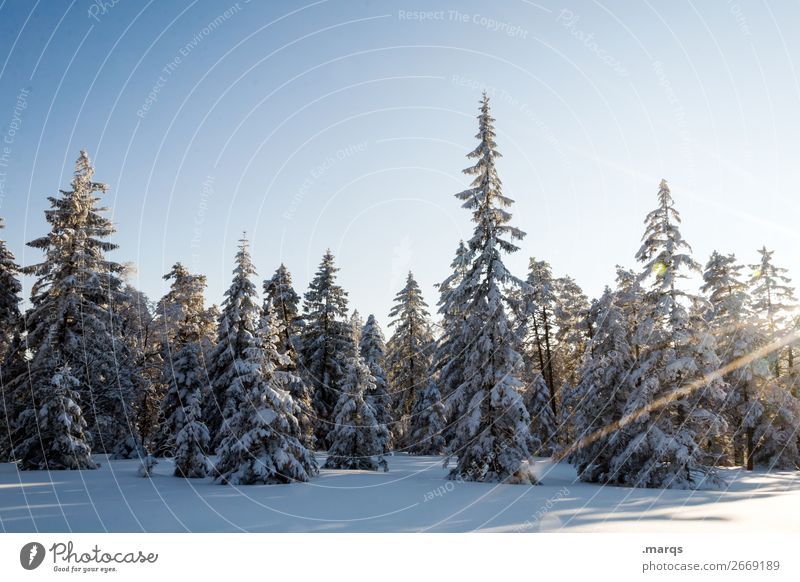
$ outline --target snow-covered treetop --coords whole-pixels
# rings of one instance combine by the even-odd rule
[[[764,313],[771,327],[780,325],[786,320],[787,312],[795,307],[794,288],[790,285],[791,279],[785,275],[787,269],[776,266],[773,262],[774,251],[770,251],[763,247],[758,250],[761,257],[760,262],[750,266],[753,270],[751,285],[753,301],[753,309],[757,312]]]
[[[505,210],[513,204],[513,200],[502,193],[502,184],[496,171],[495,160],[501,156],[495,141],[494,118],[490,115],[489,97],[484,92],[478,117],[479,123],[479,131],[475,137],[480,140],[478,145],[467,157],[478,161],[462,171],[466,174],[475,176],[470,188],[457,194],[457,198],[464,200],[463,207],[473,212],[473,220],[477,225],[473,236],[468,243],[471,252],[485,252],[485,249],[499,246],[504,252],[513,252],[519,249],[512,241],[522,239],[526,234],[520,230],[508,225],[512,215]]]
[[[335,266],[333,253],[328,249],[324,255],[314,278],[309,285],[309,289],[304,296],[304,308],[306,315],[313,319],[321,317],[332,318],[346,318],[348,313],[348,294],[336,282],[336,273],[340,270]]]
[[[682,237],[679,228],[681,221],[679,213],[676,209],[666,180],[662,179],[658,191],[658,207],[647,215],[644,222],[646,226],[642,241],[642,245],[636,255],[636,259],[645,265],[642,275],[642,279],[653,278],[652,286],[668,292],[675,298],[681,293],[675,286],[676,280],[688,277],[690,272],[699,272],[700,266],[691,258],[691,247]]]

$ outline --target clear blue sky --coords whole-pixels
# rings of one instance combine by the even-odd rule
[[[298,291],[303,292],[326,247],[331,247],[341,268],[340,280],[363,315],[373,311],[384,325],[392,297],[412,268],[432,306],[437,302],[433,284],[446,276],[457,241],[471,232],[469,217],[452,195],[467,186],[465,154],[473,148],[478,100],[483,87],[492,95],[502,159],[498,167],[507,191],[515,200],[514,223],[529,234],[508,265],[523,276],[530,256],[549,259],[557,274],[571,274],[593,296],[614,278],[614,264],[632,265],[646,212],[654,206],[659,179],[667,178],[684,219],[683,232],[702,263],[714,248],[753,263],[762,243],[776,250],[775,259],[800,278],[797,227],[800,118],[800,43],[794,25],[800,21],[800,4],[742,0],[711,2],[429,2],[229,2],[27,1],[0,2],[0,155],[0,213],[8,223],[3,235],[24,265],[40,259],[24,242],[45,233],[46,196],[67,185],[79,148],[86,148],[97,166],[96,178],[111,185],[107,200],[118,228],[116,259],[137,264],[135,283],[155,299],[166,290],[160,277],[178,259],[209,277],[209,300],[219,302],[229,281],[237,238],[247,230],[262,279],[283,260],[293,273]]]

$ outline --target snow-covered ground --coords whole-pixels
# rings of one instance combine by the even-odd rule
[[[137,476],[138,461],[102,461],[102,467],[97,471],[17,472],[11,464],[0,464],[0,527],[7,532],[138,532],[204,531],[323,532],[513,531],[628,532],[775,532],[800,531],[800,473],[751,473],[735,470],[726,471],[732,485],[725,491],[638,490],[576,483],[574,470],[564,463],[553,465],[544,460],[536,463],[544,484],[538,487],[448,482],[440,459],[431,457],[390,456],[390,473],[323,470],[318,478],[306,484],[234,487],[215,484],[209,480],[185,480],[171,476],[172,462],[161,461],[152,480]]]

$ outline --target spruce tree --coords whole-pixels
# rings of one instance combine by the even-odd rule
[[[446,410],[448,403],[458,387],[463,383],[464,378],[466,343],[472,340],[463,333],[464,318],[462,313],[464,306],[457,302],[455,292],[469,269],[470,259],[469,252],[464,242],[460,241],[454,258],[451,264],[452,272],[444,281],[437,285],[440,293],[438,311],[442,318],[440,325],[441,331],[436,341],[432,361],[431,372],[437,380]],[[445,442],[449,443],[452,438],[453,426],[449,419],[444,431]]]
[[[581,367],[579,380],[575,389],[575,431],[576,441],[568,456],[569,461],[575,466],[580,479],[587,482],[614,483],[624,481],[612,466],[621,445],[619,427],[628,398],[634,388],[631,373],[638,365],[635,343],[634,309],[641,299],[637,286],[625,286],[629,279],[618,277],[618,286],[615,292],[607,288],[594,306],[595,326],[590,350]]]
[[[20,268],[16,263],[14,255],[7,247],[5,240],[0,239],[0,360],[5,357],[20,320],[19,304],[20,300],[19,295],[22,288],[19,280]],[[5,227],[4,221],[0,217],[0,231]]]
[[[413,445],[408,438],[409,425],[414,423],[411,414],[419,394],[426,388],[431,365],[431,356],[434,346],[429,314],[419,286],[410,271],[405,286],[395,297],[395,304],[389,314],[392,319],[389,325],[394,328],[394,332],[387,345],[387,356],[388,378],[393,403],[392,408],[396,423],[393,431],[397,446],[404,448]]]
[[[316,421],[311,389],[300,374],[300,365],[298,352],[300,323],[299,308],[299,297],[293,288],[291,274],[282,263],[271,278],[264,281],[264,302],[261,317],[273,321],[272,326],[278,330],[278,351],[286,357],[276,369],[285,389],[292,395],[296,405],[294,412],[300,426],[301,442],[312,451],[316,446],[315,427]]]
[[[242,355],[236,362],[236,374],[229,388],[226,405],[231,406],[236,402],[236,408],[226,415],[222,432],[225,436],[218,451],[217,478],[221,483],[237,485],[286,483],[307,481],[319,472],[315,458],[299,440],[300,428],[293,412],[295,405],[290,394],[282,388],[277,375],[277,365],[287,357],[279,351],[279,328],[276,315],[271,313],[262,321],[261,326]]]
[[[336,282],[336,274],[339,269],[335,267],[333,254],[328,250],[323,257],[321,264],[304,297],[304,322],[301,343],[301,374],[313,390],[313,403],[317,419],[317,440],[323,447],[330,443],[327,434],[332,427],[333,420],[331,415],[341,389],[347,359],[356,353],[350,324],[347,318],[348,310],[347,294]]]
[[[135,398],[130,354],[115,328],[112,307],[121,290],[123,266],[107,258],[106,254],[117,246],[106,240],[115,231],[112,222],[103,215],[107,210],[98,206],[99,198],[96,194],[105,192],[108,186],[93,181],[94,170],[86,153],[80,152],[70,190],[49,198],[51,208],[44,213],[51,228],[50,233],[27,244],[44,252],[44,262],[23,268],[24,273],[37,277],[32,289],[31,306],[25,318],[27,348],[33,357],[19,376],[11,380],[12,387],[30,383],[34,393],[43,393],[52,388],[52,377],[65,364],[79,383],[76,388],[90,432],[87,436],[93,449],[114,453],[119,444],[126,449],[130,434],[135,431],[133,409]]]
[[[277,356],[271,364],[275,370],[274,374],[276,384],[291,395],[293,402],[292,412],[297,420],[299,431],[297,436],[302,444],[311,451],[316,447],[315,426],[315,415],[310,388],[298,373],[297,356],[291,344],[287,347],[284,341],[285,337],[284,318],[281,312],[274,307],[269,297],[264,306],[259,330],[273,330],[276,337],[276,352]]]
[[[443,432],[445,427],[444,410],[441,394],[434,380],[429,378],[424,388],[418,390],[411,413],[407,439],[408,443],[407,452],[411,454],[422,455],[441,455],[445,450],[445,443]]]
[[[530,427],[532,437],[532,453],[539,456],[549,456],[553,454],[556,444],[556,429],[557,425],[550,402],[549,389],[541,373],[535,371],[524,392],[524,403],[531,420]]]
[[[90,447],[85,434],[86,422],[78,404],[80,380],[75,377],[67,365],[57,366],[48,385],[36,382],[33,386],[32,407],[23,411],[18,420],[21,436],[14,454],[19,470],[31,470],[96,469],[98,465],[92,460]]]
[[[776,266],[773,261],[773,252],[763,247],[757,251],[761,257],[759,263],[752,265],[753,273],[750,283],[750,293],[753,301],[752,308],[759,318],[762,332],[770,341],[778,339],[785,331],[786,326],[789,321],[789,314],[795,306],[794,288],[790,285],[791,281],[785,274],[787,269]],[[770,366],[775,378],[780,378],[784,370],[783,365],[784,350],[778,350],[769,358]]]
[[[201,390],[198,386],[192,392],[186,392],[182,403],[183,407],[184,422],[175,439],[175,476],[187,478],[202,478],[208,476],[211,466],[207,454],[210,444],[210,437],[208,429],[201,419],[201,411],[200,404]]]
[[[239,242],[231,284],[225,293],[218,325],[216,343],[211,349],[208,356],[209,376],[212,388],[209,400],[204,411],[204,418],[212,438],[212,446],[216,447],[226,435],[223,429],[227,418],[237,413],[240,405],[239,399],[247,397],[247,390],[230,390],[238,382],[239,368],[248,357],[247,353],[256,343],[256,337],[261,318],[261,309],[258,303],[256,287],[251,278],[255,276],[256,272],[249,253],[249,244],[246,238],[242,238]]]
[[[7,248],[5,240],[0,239],[0,462],[10,461],[12,446],[10,441],[16,409],[16,397],[12,396],[10,389],[7,385],[11,377],[9,367],[7,363],[12,356],[9,352],[19,329],[21,316],[19,308],[21,285],[19,281],[20,270],[11,251]],[[6,226],[0,217],[0,230]]]
[[[386,363],[384,335],[374,316],[370,314],[362,330],[359,351],[361,356],[369,369],[374,380],[375,388],[365,396],[366,401],[373,409],[377,422],[386,426],[391,433],[393,427],[390,396],[388,390],[388,383],[385,371]]]
[[[362,356],[350,357],[347,362],[346,375],[342,384],[341,393],[333,412],[332,417],[334,424],[329,436],[331,443],[324,467],[330,469],[365,470],[388,470],[388,465],[383,455],[388,443],[389,432],[385,425],[379,423],[372,408],[365,399],[365,394],[375,391],[374,380]]]
[[[716,437],[728,429],[720,412],[725,399],[725,385],[722,380],[707,377],[705,373],[718,364],[711,336],[691,321],[688,310],[694,297],[683,289],[680,282],[700,269],[691,256],[691,250],[679,231],[680,218],[666,182],[662,179],[658,194],[658,207],[647,215],[642,245],[636,257],[644,265],[640,278],[647,291],[643,298],[646,314],[637,331],[641,344],[637,367],[631,375],[633,386],[622,413],[634,420],[625,424],[608,442],[616,451],[611,463],[611,481],[639,487],[667,487],[684,488],[713,487],[724,483],[708,463],[702,443],[710,437]]]
[[[702,289],[710,305],[706,318],[717,343],[717,353],[723,366],[733,364],[757,349],[761,343],[752,311],[746,283],[742,279],[741,271],[743,267],[737,263],[734,255],[723,255],[714,251],[704,269]],[[733,450],[732,460],[750,470],[754,469],[754,457],[755,443],[754,434],[755,422],[760,416],[762,408],[759,404],[760,385],[764,382],[758,369],[765,362],[761,359],[738,366],[724,376],[729,388],[724,410],[730,428],[729,436]]]
[[[559,417],[557,419],[559,444],[574,442],[574,409],[572,397],[574,388],[578,381],[578,372],[589,340],[588,325],[589,300],[575,281],[569,275],[555,279],[556,304],[554,313],[555,325],[555,345],[554,362],[555,376],[558,380],[557,392]]]
[[[550,405],[552,410],[553,417],[558,418],[558,405],[557,400],[558,380],[554,371],[556,310],[558,306],[556,291],[556,282],[549,262],[531,257],[529,264],[529,274],[527,279],[528,293],[525,301],[527,348],[527,368],[536,370],[541,374],[548,388]]]
[[[478,161],[464,172],[475,177],[470,188],[456,195],[472,213],[476,228],[468,244],[469,266],[457,288],[452,291],[451,301],[463,306],[462,344],[466,346],[464,356],[464,379],[449,399],[448,414],[454,419],[453,438],[449,447],[449,458],[457,456],[457,463],[450,473],[450,478],[472,481],[499,481],[511,483],[536,483],[528,462],[531,447],[530,418],[521,397],[521,357],[514,347],[517,341],[506,314],[507,286],[522,284],[508,272],[502,261],[502,254],[519,250],[513,241],[522,239],[525,233],[508,224],[512,216],[506,209],[514,202],[502,193],[502,186],[495,167],[495,161],[500,155],[496,148],[493,120],[490,114],[488,97],[484,94],[479,115],[479,145],[467,156]]]
[[[161,404],[159,415],[159,428],[153,447],[154,456],[160,457],[177,455],[176,450],[178,446],[176,440],[186,425],[191,423],[198,425],[190,429],[193,436],[208,431],[204,424],[201,430],[201,413],[196,411],[192,407],[199,406],[208,381],[198,322],[186,318],[181,324],[181,329],[176,336],[177,343],[183,347],[165,363],[163,372],[164,382],[168,387],[166,394]],[[182,451],[184,455],[196,455],[195,449]],[[208,443],[198,443],[204,452],[208,452]],[[185,456],[181,462],[191,462]],[[186,447],[186,440],[182,444]]]
[[[286,266],[282,263],[270,279],[265,280],[263,285],[264,295],[264,303],[271,302],[276,311],[282,327],[280,343],[282,353],[297,352],[297,347],[299,336],[299,306],[300,298],[292,286],[292,277]],[[292,357],[296,360],[296,355]]]

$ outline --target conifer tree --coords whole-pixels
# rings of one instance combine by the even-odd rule
[[[298,347],[300,317],[299,312],[300,297],[293,288],[291,274],[283,263],[282,263],[270,279],[265,280],[263,285],[265,306],[268,301],[274,306],[281,325],[281,330],[280,344],[282,353],[294,352],[296,354]],[[296,364],[297,355],[293,356]]]
[[[622,480],[612,466],[619,449],[620,434],[617,425],[622,418],[627,400],[634,388],[631,373],[638,365],[635,343],[634,307],[640,300],[637,286],[628,286],[630,279],[623,276],[626,272],[619,270],[617,291],[612,292],[608,287],[595,305],[596,321],[590,350],[580,369],[580,379],[575,388],[575,420],[576,444],[569,457],[570,462],[575,465],[579,478],[585,482],[614,483]]]
[[[753,303],[752,308],[759,318],[763,334],[768,337],[770,341],[778,339],[785,329],[789,319],[789,313],[795,306],[794,288],[790,285],[791,281],[785,274],[787,270],[775,265],[773,261],[773,252],[763,247],[757,251],[761,257],[760,263],[751,266],[753,274],[750,284],[750,291]],[[782,361],[785,350],[777,350],[770,358],[770,366],[775,378],[780,378],[783,372]]]
[[[105,192],[108,186],[93,181],[94,170],[85,151],[80,152],[70,190],[49,198],[51,208],[44,213],[51,228],[50,233],[27,244],[44,252],[44,262],[24,268],[22,272],[37,277],[32,289],[31,308],[26,315],[26,346],[33,357],[19,376],[11,380],[11,390],[28,382],[34,393],[44,394],[53,388],[52,380],[62,366],[68,366],[78,383],[75,390],[83,407],[89,431],[86,435],[92,447],[112,454],[120,443],[124,449],[134,425],[133,407],[135,398],[130,353],[116,331],[112,311],[114,301],[121,291],[121,274],[125,268],[105,255],[117,247],[106,239],[115,232],[112,222],[103,215],[107,210],[98,206],[99,198],[96,194]]]
[[[200,397],[201,391],[199,387],[194,390],[186,393],[182,403],[183,407],[184,422],[175,439],[175,476],[187,478],[202,478],[207,476],[211,468],[211,464],[207,456],[210,444],[210,436],[207,428],[201,419]]]
[[[324,467],[330,469],[365,470],[388,470],[388,465],[383,455],[388,443],[389,433],[385,425],[379,423],[372,408],[365,399],[365,394],[375,391],[374,380],[366,364],[361,356],[348,358],[346,375],[342,384],[341,394],[332,415],[334,426],[330,433],[331,444]]]
[[[556,282],[549,262],[531,257],[529,264],[529,274],[527,279],[528,293],[526,304],[527,318],[526,323],[528,369],[532,368],[541,374],[548,388],[550,405],[552,410],[553,417],[558,418],[557,392],[558,384],[554,369],[555,325],[557,305]]]
[[[524,392],[524,403],[531,420],[530,424],[532,437],[532,452],[539,456],[549,456],[554,453],[556,442],[556,422],[550,403],[549,389],[541,373],[535,372]]]
[[[19,307],[21,287],[19,279],[20,269],[15,260],[13,253],[8,249],[5,240],[0,239],[0,360],[5,357],[20,319]],[[4,221],[0,217],[0,231],[5,227]]]
[[[336,274],[339,269],[335,267],[333,254],[328,250],[323,257],[321,264],[304,297],[304,314],[305,326],[302,333],[301,350],[302,375],[313,391],[313,402],[317,420],[317,441],[324,446],[328,444],[327,433],[332,427],[333,420],[331,415],[341,389],[347,358],[356,354],[350,324],[347,319],[348,307],[347,294],[336,282]]]
[[[515,349],[517,338],[510,326],[506,312],[506,286],[522,284],[508,272],[502,261],[502,254],[519,250],[513,241],[522,239],[525,233],[508,224],[512,216],[506,209],[514,202],[502,193],[502,186],[495,167],[495,161],[500,155],[496,148],[493,120],[490,114],[488,97],[484,94],[479,115],[479,145],[467,156],[477,161],[464,172],[475,177],[470,188],[456,195],[472,213],[476,228],[468,243],[470,264],[462,280],[451,296],[452,302],[463,306],[462,344],[466,346],[464,357],[464,381],[458,386],[448,402],[448,415],[454,419],[453,438],[449,447],[449,457],[457,456],[457,463],[450,473],[450,478],[474,481],[500,481],[512,483],[536,483],[528,462],[532,439],[529,430],[530,418],[521,397],[521,357]]]
[[[243,237],[239,242],[231,284],[225,293],[218,325],[216,343],[211,349],[208,356],[209,376],[212,386],[211,397],[204,411],[204,418],[210,433],[214,448],[226,437],[223,430],[226,418],[238,413],[240,400],[247,397],[247,390],[237,389],[232,391],[232,387],[237,384],[241,363],[248,358],[247,353],[256,343],[256,337],[261,318],[261,309],[258,303],[256,287],[251,278],[257,274],[250,256],[248,240]]]
[[[176,335],[176,343],[183,347],[166,362],[163,372],[164,382],[168,387],[166,394],[161,404],[159,415],[159,429],[154,442],[153,451],[156,457],[177,455],[176,449],[180,443],[183,447],[181,463],[195,463],[185,455],[195,457],[200,453],[186,442],[186,438],[209,432],[201,420],[201,413],[192,408],[199,406],[208,380],[201,342],[201,325],[199,321],[185,318],[181,323],[181,328]],[[182,443],[175,442],[182,430],[190,423],[194,425],[185,435]],[[209,450],[208,442],[196,442],[204,454]],[[183,465],[188,471],[189,466]]]
[[[742,266],[737,263],[734,255],[723,255],[714,251],[705,267],[702,290],[706,295],[710,308],[706,317],[717,344],[717,353],[724,367],[755,351],[761,343],[750,305],[750,299],[741,274]],[[729,436],[733,450],[733,461],[744,466],[750,470],[754,469],[754,454],[755,448],[754,425],[762,410],[758,402],[760,389],[763,380],[758,368],[766,362],[760,360],[737,366],[724,377],[729,389],[724,411],[730,427]]]
[[[297,420],[299,431],[297,436],[302,444],[311,451],[316,447],[315,426],[315,415],[310,388],[298,373],[297,356],[291,343],[286,347],[285,340],[284,315],[273,306],[271,299],[267,298],[263,309],[260,330],[273,330],[276,337],[276,352],[278,356],[271,363],[275,370],[274,374],[276,384],[291,395],[293,402],[292,412]]]
[[[10,389],[7,385],[11,379],[7,358],[12,357],[9,353],[16,334],[18,334],[21,316],[19,308],[21,285],[19,280],[20,268],[16,263],[13,253],[7,248],[5,240],[0,239],[0,462],[5,462],[11,459],[11,432],[16,410],[16,397],[12,396]],[[0,230],[6,226],[0,217]]]
[[[557,392],[559,416],[557,420],[559,443],[570,443],[574,441],[574,408],[572,398],[574,387],[578,381],[578,372],[589,340],[588,327],[588,314],[590,306],[588,299],[576,282],[569,275],[555,279],[556,304],[554,313],[555,325],[555,345],[554,362],[555,376],[558,380]]]
[[[392,400],[393,415],[397,421],[393,431],[397,446],[405,447],[412,445],[407,439],[409,424],[413,422],[410,418],[415,401],[428,384],[428,376],[431,366],[431,354],[434,346],[429,314],[419,286],[410,271],[404,287],[395,297],[395,304],[389,314],[392,319],[389,325],[394,328],[394,332],[387,345],[387,356],[388,378]]]
[[[279,330],[275,313],[271,308],[241,357],[236,362],[236,374],[228,391],[226,406],[236,404],[236,408],[226,415],[222,432],[225,436],[219,448],[216,470],[219,482],[236,485],[286,483],[298,481],[307,481],[319,472],[315,457],[299,441],[300,428],[293,412],[295,405],[290,394],[282,388],[277,377],[276,365],[287,357],[279,351]]]
[[[360,346],[362,329],[364,325],[364,321],[360,314],[358,310],[354,310],[350,317],[350,324],[352,331],[353,341],[355,346]]]
[[[441,295],[438,304],[438,311],[441,316],[441,331],[436,341],[432,361],[431,373],[436,377],[446,410],[451,397],[463,382],[464,377],[466,346],[464,342],[471,341],[463,332],[463,306],[456,301],[455,292],[469,269],[470,257],[467,247],[464,242],[460,241],[454,258],[451,264],[452,274],[437,286]],[[452,437],[453,425],[448,421],[444,431],[445,440],[448,444]]]
[[[33,385],[32,407],[23,411],[18,420],[22,437],[19,441],[14,454],[19,470],[95,469],[98,465],[92,460],[91,451],[85,433],[86,424],[80,407],[77,402],[79,398],[77,390],[81,383],[71,372],[68,366],[58,366],[47,386],[38,383]]]
[[[680,219],[666,182],[662,179],[658,194],[658,207],[647,215],[645,234],[637,258],[644,266],[640,279],[647,286],[644,301],[647,316],[641,323],[637,333],[641,343],[637,367],[631,375],[633,386],[623,409],[623,415],[635,417],[612,436],[608,444],[616,451],[611,463],[611,481],[639,487],[662,487],[691,488],[720,486],[723,482],[714,469],[707,464],[703,440],[723,434],[728,427],[719,411],[725,401],[725,383],[721,380],[707,377],[706,372],[718,364],[711,336],[692,324],[688,309],[694,298],[679,285],[690,273],[699,271],[699,265],[691,258],[689,245],[683,239],[679,229]],[[659,409],[648,412],[648,406],[658,403]]]
[[[387,427],[391,434],[393,425],[391,411],[391,404],[388,389],[388,384],[385,371],[386,363],[384,335],[374,316],[370,314],[362,330],[359,351],[374,380],[375,389],[365,395],[366,402],[373,408],[377,422]]]
[[[445,441],[443,435],[445,426],[444,407],[439,389],[433,379],[429,379],[423,389],[418,390],[411,413],[408,434],[408,445],[407,449],[410,454],[423,455],[441,455],[445,450]]]

